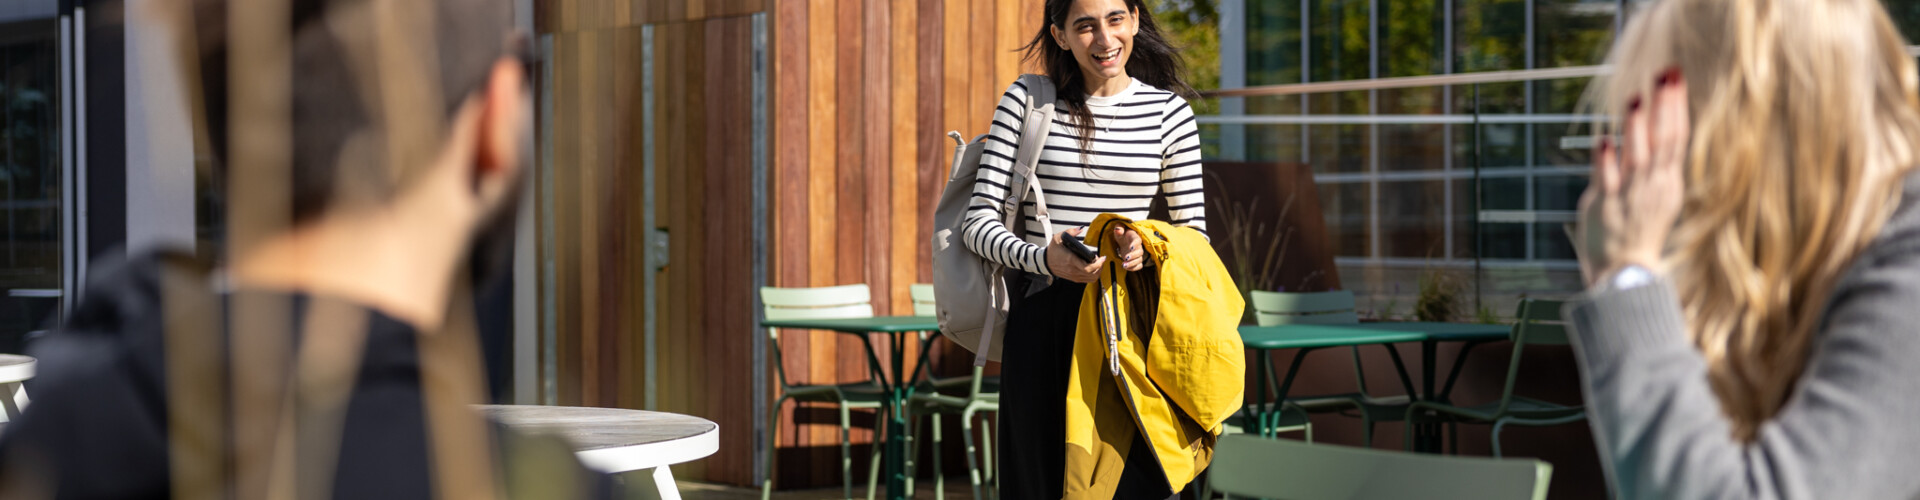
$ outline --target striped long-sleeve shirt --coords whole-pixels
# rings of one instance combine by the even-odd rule
[[[1169,91],[1155,88],[1136,79],[1127,89],[1111,97],[1090,96],[1086,102],[1095,117],[1090,150],[1083,151],[1069,112],[1060,104],[1035,170],[1040,187],[1044,190],[1055,232],[1086,226],[1100,213],[1116,213],[1136,220],[1146,218],[1154,196],[1165,193],[1173,224],[1205,230],[1200,142],[1193,112],[1186,100]],[[965,244],[973,251],[994,262],[1033,273],[1051,275],[1045,261],[1045,245],[1050,239],[1035,218],[1036,207],[1030,195],[1021,207],[1026,230],[1024,239],[1017,238],[1004,226],[1000,210],[1008,193],[1029,93],[1018,80],[1005,93],[996,108],[977,175],[973,199],[962,228]]]

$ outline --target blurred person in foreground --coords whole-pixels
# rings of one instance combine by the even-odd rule
[[[1612,486],[1624,498],[1920,498],[1920,360],[1920,175],[1920,103],[1915,62],[1878,0],[1668,0],[1652,4],[1629,24],[1609,59],[1614,72],[1591,93],[1599,109],[1613,117],[1596,152],[1592,182],[1582,199],[1575,239],[1590,289],[1564,311],[1573,331],[1595,438]]]
[[[610,482],[580,467],[569,450],[553,441],[517,437],[489,425],[468,405],[483,401],[466,274],[470,258],[509,225],[526,160],[530,118],[523,36],[513,32],[508,0],[283,0],[286,11],[214,0],[183,0],[179,3],[151,2],[158,23],[176,22],[191,102],[203,105],[202,133],[215,153],[215,177],[230,185],[227,237],[236,238],[249,211],[284,210],[284,225],[253,230],[258,236],[216,266],[183,254],[159,252],[100,267],[62,330],[32,346],[41,368],[32,405],[0,435],[0,498],[489,498],[503,496],[573,497],[606,495]],[[248,190],[285,191],[278,207],[242,206]],[[283,35],[238,30],[274,27],[274,16],[287,16]],[[245,46],[278,38],[285,50]],[[283,130],[280,143],[260,130]]]

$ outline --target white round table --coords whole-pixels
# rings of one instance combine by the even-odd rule
[[[706,457],[716,452],[719,444],[717,424],[702,418],[665,412],[607,408],[523,405],[478,405],[487,417],[517,432],[558,436],[574,446],[577,456],[586,466],[608,473],[651,470],[652,489],[661,499],[679,499],[669,466]]]
[[[0,354],[0,423],[9,422],[18,417],[21,411],[29,403],[27,395],[20,383],[35,377],[36,360],[29,356],[10,354]]]
[[[0,354],[0,383],[18,383],[32,378],[35,374],[36,359],[28,356],[12,354]]]

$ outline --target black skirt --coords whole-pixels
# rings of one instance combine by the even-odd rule
[[[1057,499],[1062,495],[1065,462],[1065,414],[1068,374],[1084,285],[1057,278],[1052,285],[1017,302],[1010,312],[1002,349],[1000,429],[996,437],[998,441],[1000,497],[1008,500]],[[1137,433],[1115,496],[1121,499],[1161,499],[1176,498],[1142,438]]]

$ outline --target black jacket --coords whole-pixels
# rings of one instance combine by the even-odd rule
[[[29,354],[38,359],[37,375],[27,390],[32,400],[21,417],[0,431],[0,474],[30,472],[52,481],[57,498],[163,498],[170,495],[166,362],[164,322],[163,266],[174,265],[179,257],[147,255],[97,269],[87,293],[61,329],[30,346]],[[346,404],[333,491],[334,498],[433,498],[416,331],[406,324],[368,308],[366,343],[358,377]],[[610,482],[581,468],[570,454],[519,458],[545,461],[542,468],[550,471],[554,460],[567,462],[563,470],[573,470],[587,489],[603,496]],[[306,297],[289,296],[293,305],[292,325],[301,325]],[[496,425],[497,442],[511,448],[518,438],[501,434]],[[206,311],[210,318],[223,317],[222,311]],[[515,459],[501,458],[503,468]],[[227,346],[195,346],[223,350]],[[0,476],[0,482],[19,480]]]

